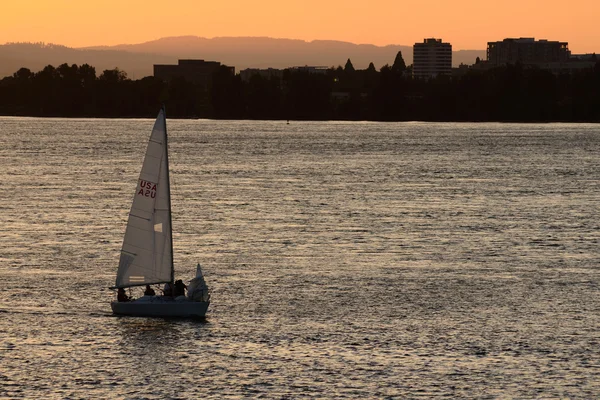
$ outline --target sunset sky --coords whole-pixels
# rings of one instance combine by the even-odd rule
[[[509,37],[533,37],[540,39],[567,41],[573,53],[600,52],[600,35],[598,31],[600,12],[600,0],[503,0],[493,1],[477,0],[379,1],[301,0],[214,1],[180,0],[159,1],[153,0],[105,0],[98,2],[63,0],[42,0],[12,1],[4,0],[0,17],[0,44],[8,42],[39,42],[54,43],[74,47],[139,43],[169,36],[195,35],[209,38],[220,36],[264,36],[308,40],[323,39],[382,45],[393,44],[410,45],[427,37],[436,37],[452,44],[454,49],[485,49],[488,41],[494,41]]]

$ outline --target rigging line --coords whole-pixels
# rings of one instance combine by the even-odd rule
[[[173,198],[173,194],[174,190],[172,190],[178,186],[176,174],[173,173],[175,169],[179,167],[179,164],[176,156],[175,158],[172,157],[173,153],[172,151],[168,154],[170,154],[169,161],[170,168],[169,175],[170,179],[171,195],[171,199]],[[173,148],[172,133],[169,137],[169,146],[171,150]]]
[[[178,202],[182,197],[177,189],[178,187],[177,174],[174,173],[175,169],[178,169],[180,165],[179,161],[179,157],[173,157],[173,151],[174,146],[173,135],[173,131],[170,127],[167,143],[169,154],[168,163],[169,161],[169,181],[170,189],[171,207],[170,212],[172,216],[178,213],[173,211],[172,203],[174,198],[176,198]],[[172,225],[171,225],[172,233],[174,230]],[[177,153],[181,154],[180,152]]]

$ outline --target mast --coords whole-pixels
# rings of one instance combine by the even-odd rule
[[[166,111],[164,103],[162,109],[163,113],[163,117],[165,137],[165,149],[166,167],[167,171],[166,171],[168,191],[167,202],[168,206],[169,224],[170,231],[169,233],[171,245],[171,290],[173,294],[174,288],[174,266],[173,233],[172,225],[171,204],[170,175],[169,165],[168,148],[168,139],[166,123]]]

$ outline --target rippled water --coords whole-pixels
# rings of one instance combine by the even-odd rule
[[[353,123],[185,121],[169,120],[177,277],[190,279],[199,261],[214,293],[206,322],[114,317],[109,307],[123,232],[152,121],[0,118],[0,262],[0,398],[409,398],[425,397],[469,398],[595,398],[600,392],[599,208],[600,190],[600,125],[541,125],[495,124]]]

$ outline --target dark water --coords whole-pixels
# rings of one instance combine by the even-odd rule
[[[0,398],[431,398],[598,398],[600,391],[600,302],[599,274],[600,125],[344,123],[169,121],[177,277],[190,279],[199,261],[213,292],[207,322],[112,317],[109,306],[125,224],[152,121],[0,118],[0,280]]]

